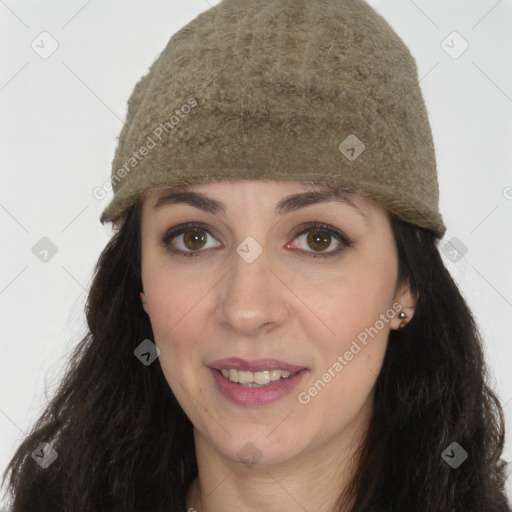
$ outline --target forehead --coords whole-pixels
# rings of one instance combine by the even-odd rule
[[[318,183],[265,179],[252,179],[248,180],[238,179],[192,184],[185,184],[166,187],[147,193],[143,198],[145,207],[154,207],[160,199],[170,194],[193,192],[210,197],[231,198],[239,194],[245,194],[247,198],[254,197],[259,201],[274,202],[287,195],[305,192],[316,192],[329,193],[349,199],[354,203],[361,205],[365,202],[365,198],[357,194],[335,188],[331,186]]]
[[[208,193],[237,190],[263,189],[270,190],[279,190],[283,192],[299,190],[337,190],[330,186],[319,183],[315,183],[272,179],[244,179],[226,180],[228,179],[203,183],[181,184],[163,188],[155,192],[156,195],[164,194],[172,191],[194,191]]]
[[[225,218],[229,215],[244,216],[252,211],[264,211],[277,217],[281,217],[308,207],[322,208],[330,213],[338,212],[344,216],[355,214],[367,223],[371,218],[384,217],[390,218],[389,210],[373,200],[358,194],[337,189],[327,185],[307,182],[260,179],[243,180],[237,179],[194,184],[186,184],[162,188],[151,192],[144,197],[142,207],[142,220],[161,216],[165,219],[167,211],[172,211],[176,205],[195,208],[208,214]]]
[[[158,189],[146,195],[143,202],[143,217],[150,217],[175,205],[190,205],[207,213],[224,217],[228,214],[229,210],[246,211],[250,208],[262,209],[272,211],[277,215],[281,216],[306,207],[318,204],[328,208],[334,207],[338,210],[340,204],[362,217],[367,218],[376,215],[381,216],[390,214],[384,208],[372,200],[355,193],[345,191],[326,185],[307,182],[260,179],[243,180],[237,179],[195,184],[186,184]]]
[[[175,207],[178,213],[203,212],[225,222],[237,221],[244,223],[251,218],[256,218],[260,212],[273,223],[290,215],[310,212],[312,216],[323,215],[329,223],[343,219],[345,228],[348,224],[360,227],[366,232],[385,229],[391,225],[391,213],[388,208],[367,197],[325,185],[299,182],[284,182],[264,180],[236,180],[231,182],[226,181],[184,185],[162,188],[149,193],[144,197],[141,215],[141,228],[144,233],[151,225],[154,229],[173,218]]]

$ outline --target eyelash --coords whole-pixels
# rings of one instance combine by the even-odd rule
[[[326,232],[334,237],[341,244],[338,248],[328,253],[312,253],[309,251],[298,250],[302,253],[314,258],[319,257],[331,257],[336,256],[353,245],[353,240],[349,239],[345,234],[334,229],[329,225],[321,223],[311,223],[304,229],[304,225],[300,226],[293,234],[293,240],[306,233],[315,229]],[[182,234],[195,229],[199,231],[208,233],[209,235],[213,236],[208,229],[199,224],[186,224],[176,228],[172,228],[166,232],[161,241],[163,247],[172,254],[185,257],[198,256],[206,251],[201,250],[193,251],[183,251],[175,248],[169,243],[172,239]]]

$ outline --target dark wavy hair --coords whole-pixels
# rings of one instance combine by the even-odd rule
[[[97,262],[86,306],[88,332],[72,352],[65,375],[49,404],[17,450],[3,474],[13,512],[165,512],[186,510],[185,495],[197,472],[192,425],[174,397],[157,360],[145,367],[134,355],[134,350],[144,339],[154,339],[150,322],[140,303],[139,293],[142,289],[140,228],[141,201],[128,210]],[[345,494],[352,498],[351,512],[389,511],[401,512],[511,512],[504,491],[506,465],[500,458],[504,442],[504,421],[500,403],[489,383],[481,342],[473,316],[440,257],[436,234],[391,216],[399,260],[398,284],[408,281],[417,300],[414,317],[405,328],[391,332],[383,366],[376,383],[372,416],[366,437],[358,453],[356,473]],[[32,459],[31,453],[45,441],[59,453],[57,459],[44,470]],[[468,452],[468,458],[455,470],[440,455],[455,441]]]

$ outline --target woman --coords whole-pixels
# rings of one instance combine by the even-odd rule
[[[9,484],[15,512],[32,510],[123,511],[313,510],[318,511],[510,511],[504,492],[505,467],[500,459],[505,435],[500,403],[488,384],[481,343],[471,312],[443,264],[436,246],[446,230],[439,212],[434,149],[414,60],[390,26],[362,1],[224,0],[179,31],[134,89],[112,167],[113,199],[101,217],[117,229],[98,261],[86,309],[89,332],[74,353],[69,370],[50,406],[11,460]]]

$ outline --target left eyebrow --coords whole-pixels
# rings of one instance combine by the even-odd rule
[[[345,196],[332,190],[324,191],[311,191],[289,195],[279,201],[276,206],[275,215],[284,215],[297,210],[311,206],[315,204],[330,202],[337,202],[348,205],[355,209],[360,214],[366,217],[366,214],[357,206]],[[208,213],[225,216],[227,211],[225,203],[209,198],[201,193],[189,191],[173,191],[159,198],[153,209],[158,210],[165,206],[170,206],[178,204],[187,204]]]

